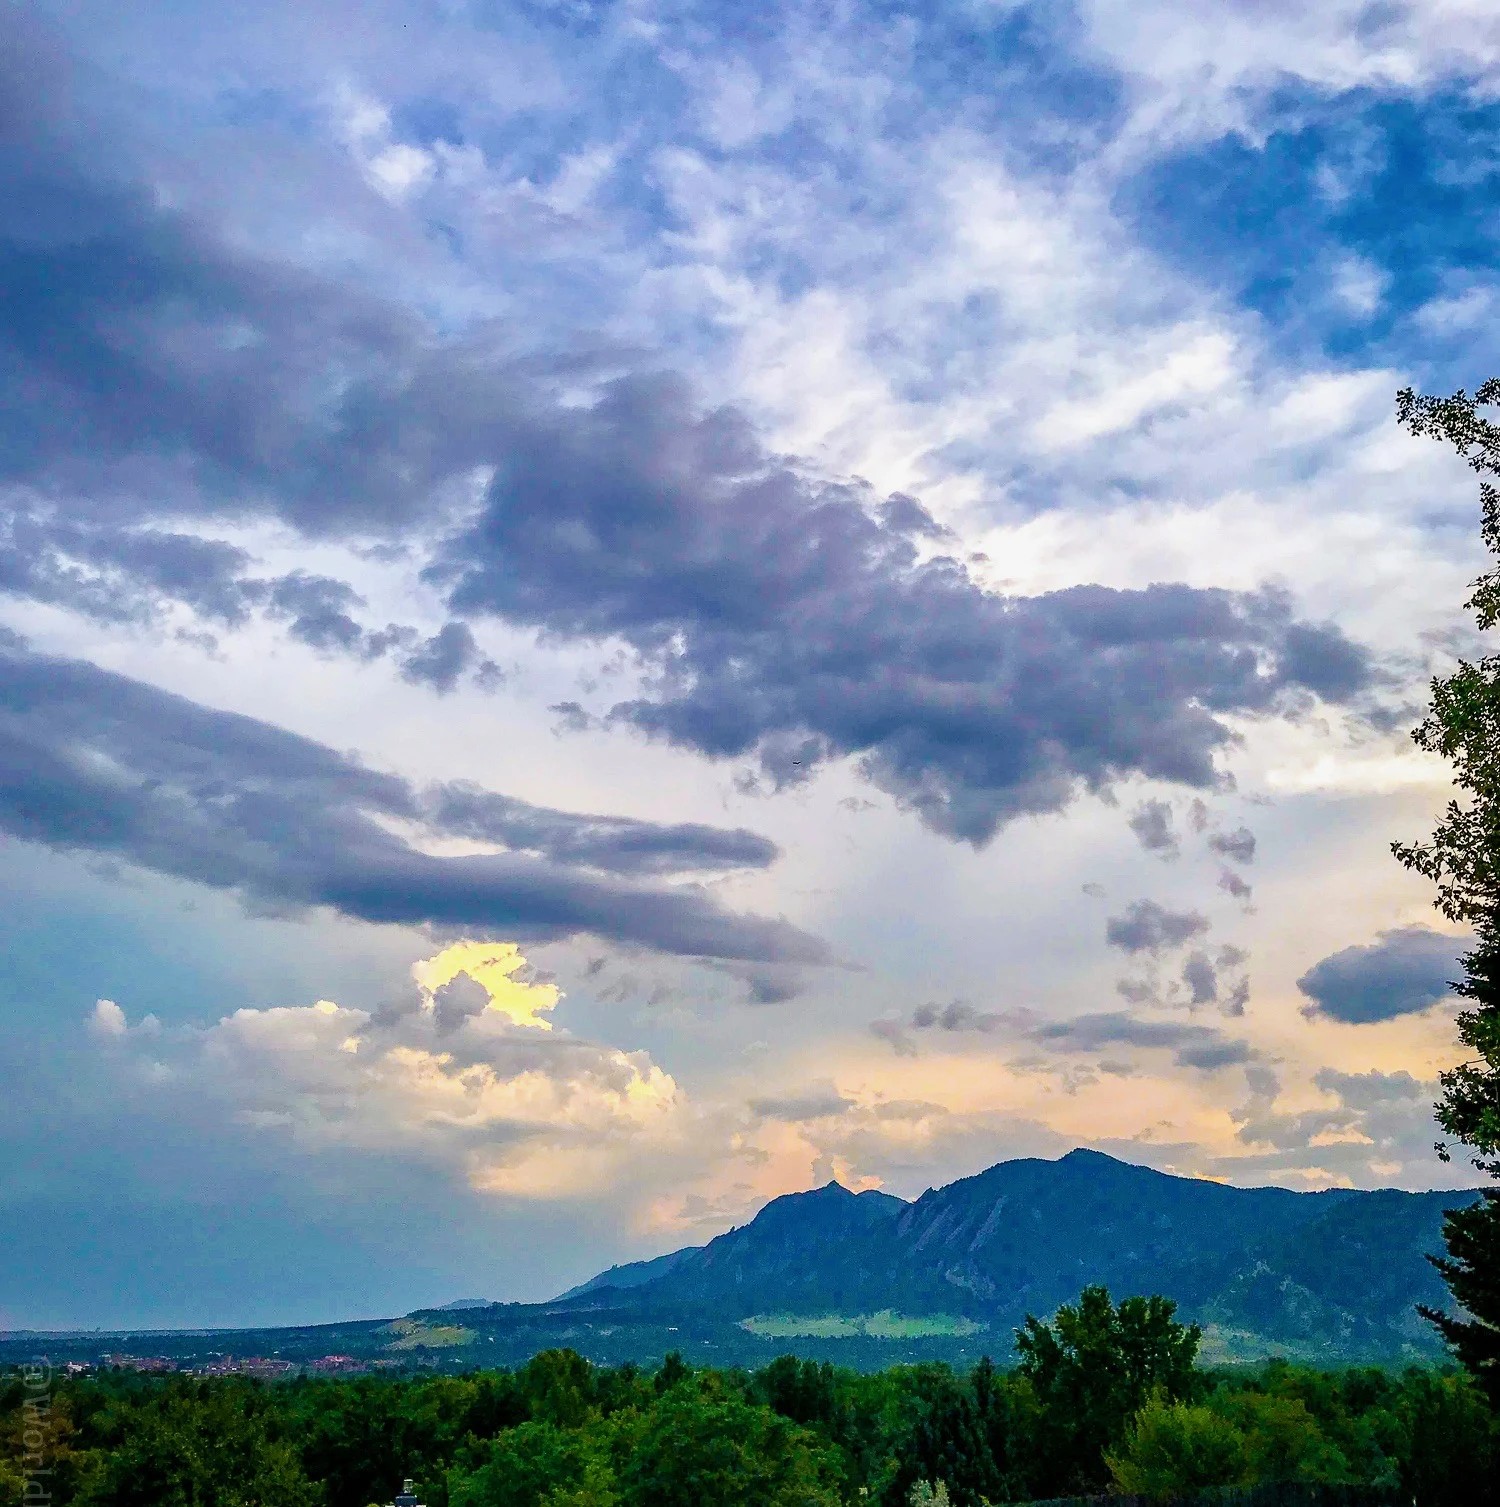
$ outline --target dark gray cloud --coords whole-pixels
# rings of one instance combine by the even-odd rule
[[[450,834],[500,843],[512,848],[547,854],[556,861],[622,872],[670,874],[691,870],[728,869],[769,866],[780,854],[772,841],[746,829],[724,829],[697,823],[661,824],[625,817],[571,813],[546,809],[466,783],[454,781],[435,790],[425,802],[425,812],[435,827]]]
[[[1027,1034],[1032,1041],[1068,1051],[1094,1052],[1121,1045],[1169,1051],[1178,1065],[1206,1071],[1252,1062],[1257,1054],[1248,1042],[1230,1037],[1213,1027],[1186,1023],[1144,1021],[1122,1012],[1101,1012],[1063,1021],[1034,1024]]]
[[[1249,984],[1242,971],[1248,955],[1242,948],[1226,944],[1211,952],[1201,947],[1190,953],[1183,964],[1180,987],[1173,992],[1192,1009],[1216,1005],[1227,1016],[1243,1016],[1249,999]]]
[[[1249,909],[1253,896],[1253,887],[1241,876],[1231,869],[1226,868],[1221,871],[1217,887]]]
[[[315,649],[326,652],[340,651],[366,658],[378,657],[390,645],[383,641],[371,642],[371,636],[352,614],[365,605],[363,599],[349,584],[333,578],[296,571],[274,582],[268,594],[268,608],[271,615],[287,622],[291,636]]]
[[[1130,904],[1122,915],[1108,918],[1106,925],[1106,940],[1108,944],[1130,954],[1149,953],[1153,956],[1180,946],[1209,931],[1209,920],[1200,913],[1172,911],[1151,900],[1143,899]]]
[[[165,205],[141,184],[108,176],[109,153],[48,123],[43,101],[21,100],[0,174],[0,399],[8,408],[0,480],[61,501],[79,531],[271,515],[308,535],[359,541],[441,539],[425,581],[447,598],[451,621],[425,643],[362,626],[339,591],[290,617],[293,633],[327,651],[394,653],[405,676],[444,690],[465,673],[490,674],[464,623],[489,614],[557,639],[628,645],[646,672],[645,692],[601,709],[607,719],[715,758],[751,761],[772,786],[804,779],[822,762],[853,757],[866,777],[939,833],[981,844],[1015,816],[1061,810],[1078,794],[1139,776],[1209,789],[1235,717],[1296,714],[1315,697],[1348,702],[1372,683],[1366,653],[1330,626],[1300,622],[1285,594],[1157,585],[1134,591],[1083,585],[1034,597],[1005,597],[981,588],[960,559],[918,551],[942,533],[914,500],[823,479],[766,450],[741,414],[699,408],[684,383],[668,375],[610,370],[601,358],[520,362],[490,332],[440,338],[416,315],[361,290],[239,249],[207,222]],[[223,589],[228,560],[203,558],[174,589],[182,601]],[[478,475],[494,473],[478,516],[452,529]],[[141,562],[115,562],[146,589],[165,589]]]
[[[372,533],[428,512],[431,488],[463,463],[474,417],[461,390],[440,393],[435,385],[461,377],[466,355],[445,350],[433,365],[420,324],[349,285],[338,285],[230,248],[211,226],[157,203],[147,188],[84,173],[77,164],[100,144],[24,125],[10,133],[0,162],[0,282],[10,294],[0,308],[0,378],[9,411],[0,475],[79,502],[89,517],[117,522],[122,512],[276,513],[307,531]],[[446,423],[432,422],[442,402],[451,406]]]
[[[927,1120],[940,1120],[948,1118],[953,1112],[941,1105],[929,1101],[915,1100],[888,1100],[871,1106],[870,1112],[874,1119],[884,1122],[909,1123]]]
[[[1005,1022],[1006,1017],[999,1013],[978,1011],[974,1006],[963,1000],[954,1000],[944,1005],[930,1003],[919,1006],[912,1012],[911,1025],[914,1030],[971,1031],[992,1031]]]
[[[750,1101],[749,1108],[757,1117],[795,1123],[844,1115],[856,1102],[841,1094],[832,1083],[814,1084],[800,1093],[758,1098]]]
[[[595,721],[578,701],[567,701],[552,705],[547,709],[556,715],[557,721],[554,731],[561,732],[580,733],[590,731],[595,725]]]
[[[1190,1003],[1194,1008],[1217,1003],[1219,992],[1217,969],[1207,953],[1200,950],[1190,954],[1183,967],[1183,982],[1188,991]]]
[[[1319,961],[1296,982],[1309,1002],[1302,1013],[1353,1023],[1371,1023],[1423,1010],[1451,996],[1448,984],[1462,975],[1459,958],[1469,945],[1468,939],[1439,933],[1424,926],[1416,925],[1381,932],[1373,944],[1350,946]]]
[[[1119,978],[1115,991],[1131,1005],[1196,1010],[1214,1006],[1224,1015],[1234,1017],[1243,1016],[1249,1000],[1249,983],[1243,971],[1248,956],[1244,950],[1229,944],[1213,949],[1198,947],[1187,953],[1177,974],[1164,977],[1155,954],[1147,953],[1147,976]]]
[[[482,1015],[489,1003],[489,994],[482,986],[464,974],[435,990],[432,1003],[439,1033],[448,1033],[458,1030],[468,1020]]]
[[[103,626],[163,627],[173,606],[188,609],[199,622],[215,629],[237,629],[257,613],[285,625],[290,637],[321,653],[345,655],[366,661],[393,655],[403,679],[449,692],[465,677],[487,689],[499,682],[498,668],[480,652],[469,626],[451,621],[425,641],[416,629],[392,623],[376,630],[358,620],[365,600],[345,581],[299,570],[277,578],[252,574],[253,558],[245,549],[225,542],[148,526],[119,527],[99,520],[67,521],[37,506],[13,502],[8,513],[0,503],[0,592],[67,609]]]
[[[1295,621],[1288,600],[1273,592],[1234,594],[1167,585],[1129,592],[1088,585],[1033,598],[1003,598],[985,590],[951,557],[921,560],[905,535],[886,526],[867,488],[818,479],[765,452],[743,418],[729,410],[700,411],[676,379],[634,375],[600,386],[594,406],[537,418],[500,465],[482,518],[448,541],[430,578],[445,585],[457,615],[487,613],[567,639],[628,642],[654,675],[649,694],[608,707],[608,718],[716,758],[753,758],[772,784],[803,778],[822,761],[855,755],[865,776],[941,833],[981,843],[1015,815],[1062,809],[1080,789],[1103,789],[1134,773],[1202,787],[1215,783],[1214,755],[1231,737],[1222,714],[1286,711],[1312,688],[1344,700],[1368,683],[1333,628],[1299,628],[1296,676],[1288,678],[1280,655]]]
[[[1163,1003],[1157,983],[1151,979],[1125,977],[1116,981],[1116,992],[1129,1003],[1137,1005],[1159,1005]]]
[[[1138,806],[1129,819],[1130,828],[1144,849],[1165,858],[1175,858],[1180,853],[1180,842],[1172,825],[1172,808],[1169,802],[1162,800],[1149,800]]]
[[[963,1000],[955,1000],[945,1005],[927,1004],[914,1009],[909,1023],[890,1019],[873,1022],[870,1029],[903,1056],[917,1055],[918,1047],[911,1033],[927,1031],[1001,1033],[1011,1038],[1069,1054],[1094,1054],[1122,1046],[1169,1051],[1179,1066],[1208,1071],[1255,1061],[1258,1055],[1249,1044],[1210,1026],[1170,1021],[1147,1021],[1123,1012],[1099,1012],[1060,1021],[1047,1020],[1024,1008],[982,1013]],[[1115,1063],[1108,1070],[1120,1071],[1124,1065]]]
[[[440,693],[451,693],[466,675],[472,674],[478,683],[487,688],[499,684],[502,676],[498,666],[480,652],[471,628],[462,623],[449,621],[436,633],[418,645],[402,660],[400,673],[409,683],[426,685]]]
[[[804,980],[797,969],[774,965],[722,963],[714,965],[745,985],[748,1002],[758,1005],[771,1005],[784,1003],[798,996],[804,989]]]
[[[450,693],[464,680],[482,689],[493,690],[504,678],[498,666],[481,651],[469,625],[450,621],[426,639],[413,627],[389,623],[382,630],[363,626],[353,614],[366,603],[347,583],[328,577],[297,572],[272,581],[244,583],[249,600],[264,600],[266,616],[287,621],[289,636],[324,654],[345,654],[366,661],[393,656],[401,678],[413,685],[424,685],[440,694]]]
[[[1209,848],[1215,852],[1238,863],[1248,864],[1253,861],[1256,850],[1256,837],[1247,827],[1242,826],[1231,833],[1212,833],[1207,840]]]
[[[953,532],[937,522],[919,501],[903,493],[892,493],[877,510],[877,515],[883,526],[896,533],[902,533],[937,541],[951,541],[954,537]]]
[[[529,806],[462,787],[422,791],[312,741],[245,717],[214,710],[93,666],[0,645],[0,832],[55,848],[83,852],[240,893],[252,904],[281,910],[323,905],[368,921],[484,929],[533,938],[585,933],[673,953],[749,961],[825,962],[824,946],[783,921],[732,915],[704,890],[690,886],[654,887],[615,876],[621,871],[679,871],[726,866],[732,853],[745,862],[768,862],[775,850],[745,834],[578,816]],[[477,813],[512,851],[491,855],[435,858],[390,832],[381,819],[415,824],[437,834],[464,835],[464,813]],[[444,827],[450,809],[460,826]]]
[[[888,1043],[899,1057],[914,1057],[918,1055],[917,1045],[908,1034],[905,1023],[898,1019],[886,1019],[873,1021],[869,1028],[872,1033]]]
[[[363,597],[344,581],[299,570],[268,581],[247,580],[241,584],[248,600],[261,605],[267,618],[286,623],[289,636],[322,654],[350,656],[368,662],[394,653],[405,667],[422,655],[420,633],[408,626],[389,624],[381,630],[363,625],[355,615],[367,605]],[[406,677],[418,683],[426,677],[419,675]]]
[[[1430,1115],[1439,1085],[1421,1081],[1406,1072],[1350,1074],[1326,1067],[1313,1074],[1316,1087],[1335,1101],[1331,1106],[1284,1112],[1274,1107],[1281,1085],[1273,1074],[1257,1079],[1253,1066],[1245,1071],[1252,1092],[1247,1103],[1231,1111],[1240,1142],[1264,1149],[1251,1164],[1270,1170],[1298,1167],[1309,1160],[1367,1182],[1372,1161],[1430,1167],[1433,1138],[1439,1132]]]
[[[1322,1090],[1336,1095],[1343,1103],[1364,1112],[1386,1105],[1433,1099],[1435,1085],[1415,1079],[1410,1073],[1403,1071],[1387,1074],[1375,1069],[1365,1073],[1347,1073],[1331,1068],[1322,1068],[1315,1075],[1315,1083]]]
[[[115,527],[98,523],[83,525],[51,516],[44,510],[13,501],[8,509],[0,503],[0,592],[63,607],[104,625],[155,622],[165,601],[182,603],[208,622],[226,626],[242,624],[267,592],[267,583],[247,580],[250,555],[235,545],[163,529]]]
[[[1329,700],[1338,701],[1371,683],[1371,666],[1367,652],[1329,625],[1296,622],[1288,624],[1277,645],[1280,673],[1288,684]]]

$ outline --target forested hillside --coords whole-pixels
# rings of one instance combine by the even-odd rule
[[[1245,1189],[1164,1174],[1080,1148],[1055,1161],[1007,1161],[906,1203],[879,1192],[852,1193],[837,1184],[772,1201],[752,1221],[700,1247],[601,1274],[548,1307],[470,1312],[465,1322],[490,1344],[521,1325],[589,1347],[596,1313],[617,1341],[622,1328],[670,1329],[744,1352],[745,1338],[710,1331],[731,1326],[810,1349],[840,1338],[864,1344],[942,1343],[954,1359],[1009,1353],[1009,1336],[1027,1312],[1051,1312],[1090,1282],[1117,1292],[1162,1292],[1205,1328],[1209,1355],[1250,1361],[1276,1352],[1319,1363],[1401,1361],[1440,1355],[1440,1339],[1415,1313],[1418,1303],[1442,1306],[1445,1289],[1425,1256],[1440,1251],[1443,1211],[1470,1202],[1476,1194]]]

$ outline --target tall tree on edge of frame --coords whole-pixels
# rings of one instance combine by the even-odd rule
[[[1448,759],[1461,799],[1450,800],[1428,844],[1392,844],[1396,858],[1437,884],[1436,908],[1451,921],[1471,926],[1475,945],[1463,958],[1464,977],[1453,986],[1467,1004],[1457,1019],[1459,1037],[1473,1055],[1441,1076],[1442,1096],[1436,1108],[1438,1122],[1448,1135],[1472,1148],[1474,1165],[1492,1178],[1500,1178],[1500,655],[1487,655],[1474,664],[1463,660],[1449,677],[1433,679],[1430,713],[1411,735],[1419,747]],[[1467,1318],[1423,1309],[1491,1400],[1500,1406],[1500,1187],[1490,1186],[1478,1202],[1445,1214],[1446,1258],[1432,1258]],[[1421,396],[1406,388],[1397,397],[1397,418],[1411,433],[1450,442],[1481,477],[1482,537],[1491,554],[1500,562],[1500,490],[1489,477],[1500,477],[1500,428],[1478,410],[1500,404],[1500,379],[1490,379],[1471,398],[1462,390],[1447,398]],[[1465,605],[1474,611],[1481,632],[1500,624],[1500,566],[1499,562],[1477,580]],[[1439,1142],[1438,1154],[1447,1161],[1448,1147]]]

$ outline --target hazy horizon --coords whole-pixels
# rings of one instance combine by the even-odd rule
[[[186,1327],[133,1328],[126,1326],[108,1329],[98,1326],[76,1326],[69,1329],[30,1328],[20,1325],[0,1332],[12,1337],[30,1334],[178,1335],[202,1332],[220,1333],[241,1331],[251,1333],[266,1328],[312,1328],[324,1325],[331,1326],[365,1320],[383,1320],[401,1316],[394,1313],[346,1312],[333,1315],[311,1314],[258,1325],[244,1325],[204,1323]],[[751,1211],[743,1221],[725,1225],[694,1245],[681,1245],[620,1261],[607,1260],[585,1280],[603,1276],[614,1269],[692,1249],[699,1249],[718,1236],[752,1223],[764,1209],[764,1205]],[[468,1306],[501,1304],[518,1301],[499,1293],[485,1298],[472,1295],[450,1295],[415,1304],[410,1311],[454,1309],[456,1305]],[[860,1195],[834,1178],[818,1186],[791,1190],[775,1195],[776,1199],[822,1193],[835,1186],[855,1198]],[[1108,1156],[1104,1153],[1092,1153],[1091,1148],[1077,1147],[1050,1158],[1017,1158],[1012,1161],[1040,1161],[1054,1163],[1073,1158],[1081,1153]],[[924,1196],[941,1190],[929,1188],[907,1199],[883,1190],[864,1189],[859,1192],[879,1192],[909,1206]],[[1002,1162],[955,1179],[955,1182],[971,1181],[1008,1163]],[[575,1283],[545,1295],[541,1301],[562,1297],[581,1284]],[[1260,1184],[1244,1188],[1245,1192],[1280,1186],[1275,1184]],[[1442,1193],[1452,1189],[1446,1187],[1421,1190],[1392,1190]],[[1146,1171],[1157,1170],[1140,1163],[1125,1163]],[[1313,1190],[1295,1189],[1289,1191],[1306,1192]]]

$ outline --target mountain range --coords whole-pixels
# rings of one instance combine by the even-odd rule
[[[752,1220],[704,1244],[610,1269],[542,1304],[490,1303],[468,1298],[394,1319],[271,1330],[152,1334],[150,1352],[185,1359],[227,1352],[311,1359],[333,1350],[371,1360],[452,1368],[519,1363],[541,1349],[567,1345],[602,1363],[654,1362],[671,1349],[708,1363],[757,1365],[787,1351],[868,1369],[923,1358],[969,1364],[984,1354],[1004,1362],[1025,1315],[1049,1316],[1088,1284],[1102,1283],[1115,1295],[1163,1293],[1204,1330],[1204,1361],[1252,1361],[1276,1354],[1323,1365],[1431,1360],[1443,1349],[1416,1306],[1446,1306],[1446,1289],[1426,1257],[1442,1250],[1442,1212],[1475,1200],[1479,1193],[1244,1188],[1166,1174],[1080,1148],[1056,1160],[1007,1161],[908,1201],[877,1191],[853,1192],[836,1183],[771,1200]],[[88,1358],[103,1336],[54,1337],[55,1358]],[[22,1339],[0,1336],[0,1361]]]
[[[1080,1148],[1057,1160],[1008,1161],[907,1202],[882,1192],[853,1193],[837,1184],[772,1200],[752,1221],[706,1244],[644,1262],[613,1268],[560,1296],[550,1308],[557,1314],[609,1313],[613,1322],[672,1313],[736,1324],[746,1331],[797,1340],[850,1334],[952,1335],[1002,1351],[1027,1313],[1049,1315],[1090,1283],[1103,1283],[1115,1294],[1162,1293],[1176,1300],[1182,1315],[1204,1326],[1208,1354],[1237,1359],[1277,1352],[1324,1360],[1391,1360],[1431,1356],[1441,1349],[1415,1305],[1444,1306],[1446,1291],[1426,1255],[1441,1251],[1442,1212],[1478,1196],[1473,1193],[1243,1188],[1162,1173]]]

